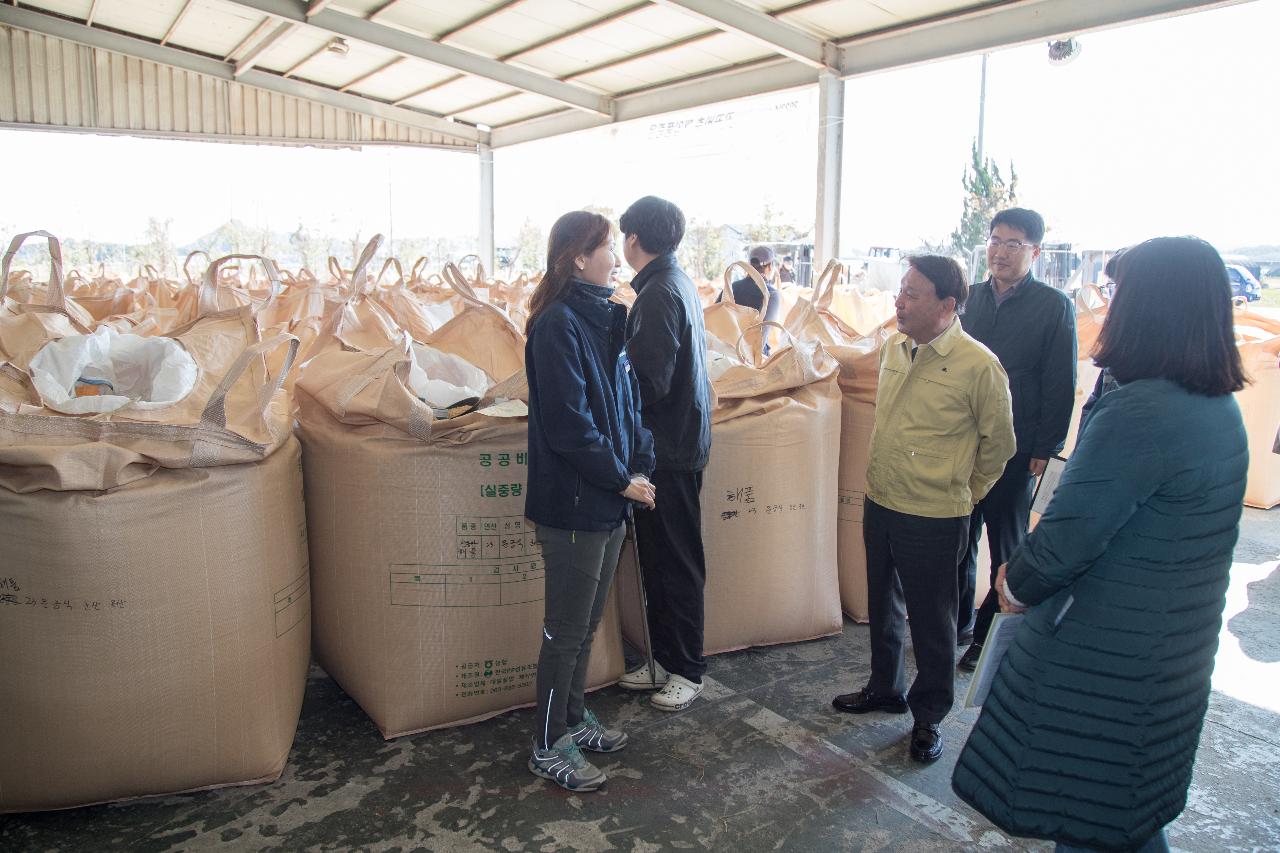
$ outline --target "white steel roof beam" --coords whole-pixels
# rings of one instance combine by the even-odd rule
[[[607,117],[612,115],[612,99],[590,90],[558,81],[546,76],[397,29],[331,10],[325,10],[307,18],[307,4],[302,0],[223,0],[229,3],[288,21],[305,24],[330,35],[336,35],[366,43],[407,56],[413,57],[555,100],[577,109]]]
[[[86,21],[86,26],[92,26],[96,13],[99,1],[100,0],[92,0],[87,16]],[[14,5],[16,5],[16,0],[15,0]]]
[[[299,69],[318,56],[327,51],[330,43],[326,42],[308,54],[284,71],[282,76],[289,77],[295,74]]]
[[[340,87],[338,91],[346,92],[377,75],[405,61],[406,57],[398,57],[372,70],[362,74]]]
[[[56,16],[0,4],[0,23],[77,43],[139,58],[229,81],[234,79],[232,66],[220,60],[147,40],[88,26]],[[408,125],[460,141],[471,143],[487,143],[489,134],[471,126],[452,122],[414,110],[398,107],[365,97],[344,93],[319,85],[283,78],[275,74],[255,69],[246,72],[238,82],[254,87]]]
[[[797,27],[764,13],[730,0],[653,0],[657,4],[687,12],[721,29],[753,40],[782,55],[816,69],[836,70],[838,66],[838,52],[835,46]]]
[[[1055,37],[1102,29],[1118,25],[1240,3],[1246,0],[1024,0],[1024,2],[997,4],[840,41],[841,58],[840,73],[845,78],[916,64],[974,54]]]
[[[235,63],[234,76],[238,78],[254,67],[263,54],[282,38],[294,30],[296,25],[292,23],[286,22],[280,24],[253,47],[241,58]]]
[[[161,40],[160,44],[165,45],[170,41],[194,4],[195,0],[186,0],[182,8],[170,26]]]
[[[615,98],[616,121],[626,121],[765,93],[815,84],[818,79],[818,71],[782,58],[770,58],[728,71],[699,75],[669,84],[650,88]],[[566,110],[497,127],[491,132],[492,146],[496,148],[581,130],[607,123],[592,116],[577,114]]]
[[[261,19],[257,25],[222,59],[227,62],[235,62],[246,49],[260,38],[270,26],[272,22],[271,18],[268,16]]]

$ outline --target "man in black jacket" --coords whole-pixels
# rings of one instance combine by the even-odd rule
[[[1067,295],[1035,279],[1030,271],[1044,234],[1044,221],[1036,211],[1012,207],[997,214],[992,220],[987,251],[990,278],[972,287],[961,318],[963,330],[992,350],[1009,376],[1017,449],[998,482],[975,508],[970,518],[969,545],[958,566],[957,644],[973,641],[958,663],[962,671],[974,669],[991,622],[999,607],[995,583],[996,569],[1007,561],[1026,536],[1035,479],[1043,473],[1050,457],[1063,449],[1073,407],[1077,348],[1074,310]],[[984,521],[988,529],[991,587],[975,617],[974,611],[978,549]]]
[[[702,308],[694,285],[678,264],[674,253],[684,234],[685,219],[673,203],[651,196],[636,201],[620,218],[626,262],[637,272],[631,283],[637,295],[627,321],[627,353],[640,385],[643,423],[653,434],[656,463],[653,479],[657,508],[634,516],[648,604],[648,618],[656,671],[651,676],[660,689],[650,700],[660,710],[677,711],[689,706],[700,693],[706,668],[703,652],[705,562],[700,521],[700,489],[710,450],[711,390],[706,371],[706,349]],[[653,689],[647,664],[624,676],[620,686],[633,690]]]

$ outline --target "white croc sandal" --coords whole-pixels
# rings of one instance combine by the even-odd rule
[[[665,711],[680,711],[690,706],[703,690],[704,684],[695,683],[677,674],[671,674],[665,686],[651,697],[651,704],[658,709]]]

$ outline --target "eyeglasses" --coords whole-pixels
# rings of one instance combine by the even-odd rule
[[[992,249],[998,249],[1003,248],[1015,253],[1019,252],[1026,248],[1034,247],[1037,244],[1018,240],[1009,240],[1005,241],[993,236],[989,240],[987,245]]]

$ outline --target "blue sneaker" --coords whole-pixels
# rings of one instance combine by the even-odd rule
[[[627,734],[619,730],[607,729],[590,710],[586,710],[582,721],[569,732],[570,738],[582,749],[603,753],[611,753],[623,749],[629,740]]]
[[[600,789],[608,779],[604,773],[585,759],[579,747],[568,732],[557,740],[548,751],[534,747],[527,767],[536,775],[555,782],[567,790],[578,792],[592,792]]]

